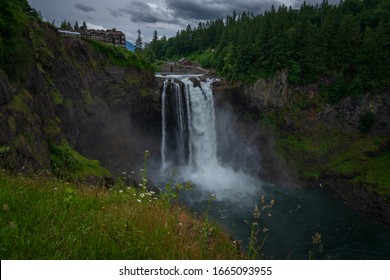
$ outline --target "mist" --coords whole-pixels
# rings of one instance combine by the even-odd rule
[[[212,88],[213,79],[179,77],[167,77],[166,98],[162,107],[167,108],[165,119],[167,123],[161,127],[167,127],[166,135],[167,143],[163,148],[166,152],[166,162],[162,163],[161,179],[167,181],[173,171],[176,182],[190,182],[195,195],[189,198],[193,202],[206,200],[213,194],[217,201],[226,201],[235,202],[242,201],[246,198],[255,196],[261,189],[263,182],[256,177],[260,169],[261,156],[258,150],[240,136],[240,124],[237,117],[231,107],[226,104],[222,106],[215,106]],[[186,145],[186,155],[182,151],[182,145]]]

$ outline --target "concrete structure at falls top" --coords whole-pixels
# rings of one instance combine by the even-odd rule
[[[215,116],[213,96],[211,87],[214,79],[207,78],[203,78],[199,75],[170,75],[166,76],[158,76],[164,78],[163,90],[161,95],[162,103],[162,138],[161,145],[162,171],[164,172],[167,167],[172,165],[177,166],[186,166],[190,168],[194,171],[200,172],[204,169],[217,164],[217,157],[216,153],[217,149],[215,123]]]

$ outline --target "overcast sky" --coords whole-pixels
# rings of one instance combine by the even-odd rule
[[[185,28],[189,24],[194,27],[201,21],[223,17],[231,13],[235,10],[238,13],[245,11],[249,11],[256,14],[261,13],[266,9],[269,9],[273,3],[277,7],[282,4],[296,6],[301,4],[304,0],[188,0],[101,0],[28,0],[31,6],[42,12],[43,18],[49,21],[55,21],[55,25],[60,25],[61,21],[66,20],[74,24],[76,20],[81,24],[84,20],[90,28],[117,28],[125,33],[127,40],[134,43],[138,28],[140,28],[145,42],[149,42],[155,29],[160,36],[164,36],[170,37],[176,34],[177,30]],[[307,0],[307,3],[323,2],[320,0]],[[329,0],[329,3],[336,3],[340,0]]]

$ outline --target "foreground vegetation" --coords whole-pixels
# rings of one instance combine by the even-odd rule
[[[42,176],[29,177],[15,176],[2,172],[0,176],[0,259],[7,259],[233,259],[241,257],[233,241],[216,224],[192,217],[186,210],[172,204],[168,198],[159,197],[143,188],[138,189],[125,187],[119,180],[111,190],[89,186],[82,186]]]

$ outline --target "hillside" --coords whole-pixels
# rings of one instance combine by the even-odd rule
[[[55,158],[53,154],[62,149],[72,153],[74,149],[88,158],[97,159],[107,168],[118,173],[129,169],[133,170],[142,164],[142,152],[149,149],[154,154],[158,153],[152,148],[158,145],[151,140],[159,132],[154,123],[160,119],[158,90],[151,65],[138,55],[116,47],[96,42],[60,36],[54,27],[42,22],[27,5],[25,1],[11,2],[7,1],[1,9],[2,16],[15,31],[11,33],[5,26],[1,29],[1,33],[0,108],[0,145],[2,153],[2,164],[17,170],[31,170],[52,169]],[[99,172],[90,175],[108,174]]]

